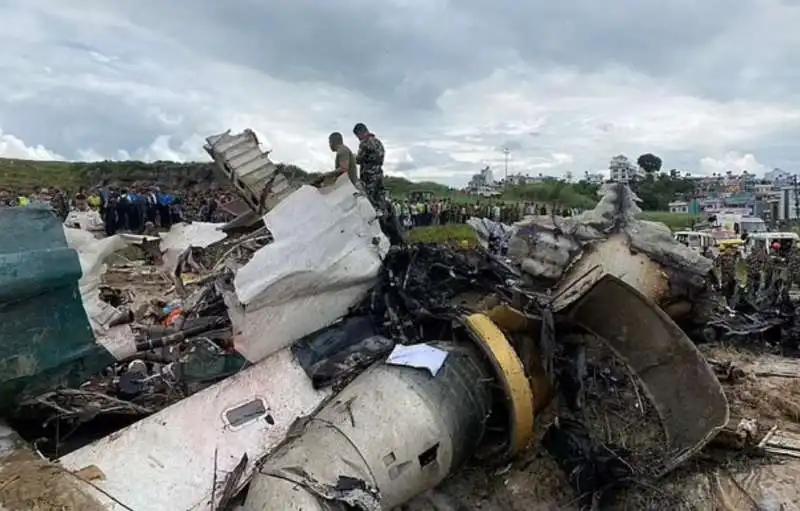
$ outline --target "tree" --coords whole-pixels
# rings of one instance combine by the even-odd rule
[[[649,175],[653,174],[660,171],[662,166],[662,160],[657,156],[651,153],[647,153],[639,156],[637,160],[637,165]]]

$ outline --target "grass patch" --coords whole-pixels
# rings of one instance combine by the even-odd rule
[[[693,221],[696,222],[701,220],[701,216],[684,213],[674,213],[662,211],[647,211],[640,214],[638,218],[645,220],[664,223],[673,231],[680,230],[686,230],[690,228]]]
[[[37,161],[0,158],[0,189],[28,193],[44,188],[56,188],[77,189],[81,184],[81,175],[73,164],[67,162],[49,161]]]
[[[431,243],[461,246],[465,245],[471,248],[475,247],[478,243],[476,233],[471,227],[461,224],[450,224],[452,225],[435,226],[417,227],[408,231],[408,237],[410,242],[415,243]]]

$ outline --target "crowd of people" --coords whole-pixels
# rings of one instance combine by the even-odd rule
[[[73,195],[58,189],[41,189],[35,192],[15,193],[0,190],[0,206],[26,206],[36,204],[50,204],[58,216],[69,225],[87,228],[83,223],[87,217],[90,221],[88,227],[92,231],[94,226],[99,226],[109,236],[121,231],[141,233],[148,229],[167,229],[175,222],[186,221],[224,222],[233,218],[220,206],[234,199],[231,193],[219,190],[196,191],[186,190],[178,194],[163,191],[157,186],[138,186],[129,188],[123,187],[98,187],[90,191],[81,190]],[[79,213],[96,212],[96,221],[90,216]],[[80,218],[81,222],[70,219]]]
[[[555,208],[551,206],[529,202],[513,202],[498,200],[480,200],[473,202],[458,201],[447,198],[443,199],[435,198],[427,200],[411,200],[403,198],[393,201],[394,209],[404,227],[409,228],[439,225],[465,223],[468,218],[473,217],[488,218],[492,220],[507,223],[517,222],[526,216],[551,214],[563,216],[572,216],[577,211],[567,208]]]
[[[221,189],[202,191],[185,190],[178,194],[163,192],[157,185],[150,186],[97,188],[72,194],[56,189],[41,189],[37,192],[13,194],[7,191],[0,192],[0,206],[25,206],[29,204],[50,203],[61,219],[66,219],[71,211],[96,211],[106,233],[112,235],[120,231],[141,233],[150,225],[156,228],[167,229],[174,223],[185,220],[193,221],[220,222],[232,220],[232,216],[221,206],[233,200],[234,196],[230,192]],[[460,201],[449,198],[411,199],[405,197],[390,200],[402,225],[406,228],[465,223],[469,217],[482,217],[506,223],[512,223],[530,215],[541,214],[552,214],[570,216],[576,212],[569,209],[558,209],[529,202],[513,202],[498,200]]]

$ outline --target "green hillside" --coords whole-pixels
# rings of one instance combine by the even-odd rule
[[[164,186],[179,189],[196,186],[200,187],[209,186],[216,181],[218,185],[225,185],[211,162],[180,163],[163,161],[149,163],[133,161],[76,162],[38,161],[0,158],[0,189],[26,193],[43,188],[60,188],[70,192],[97,185],[130,185],[138,182],[147,183],[158,182]],[[386,186],[393,194],[402,196],[415,191],[431,191],[438,196],[447,196],[453,193],[451,189],[441,184],[429,182],[412,182],[403,178],[387,177]],[[316,176],[294,166],[295,175],[304,182]]]

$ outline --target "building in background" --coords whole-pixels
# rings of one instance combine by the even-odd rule
[[[781,186],[785,186],[791,184],[793,180],[794,176],[790,172],[783,170],[779,168],[776,168],[771,171],[765,173],[763,180],[764,181],[774,185]]]
[[[583,180],[590,184],[598,186],[603,184],[606,180],[606,172],[595,172],[585,171]]]
[[[612,158],[609,164],[610,181],[617,182],[627,183],[644,177],[644,171],[636,165],[634,165],[625,155],[619,155]]]
[[[492,170],[489,166],[486,166],[478,173],[472,176],[466,187],[466,191],[471,194],[480,195],[497,195],[499,192],[500,184],[495,181]]]
[[[546,176],[540,173],[538,176],[533,176],[526,174],[517,173],[508,176],[507,181],[504,179],[500,181],[500,185],[504,187],[507,183],[510,186],[517,186],[529,184],[539,183],[544,181],[548,179],[556,179],[551,176]]]
[[[800,189],[793,185],[791,186],[784,186],[775,194],[773,203],[775,204],[774,217],[775,221],[783,221],[800,219]]]

